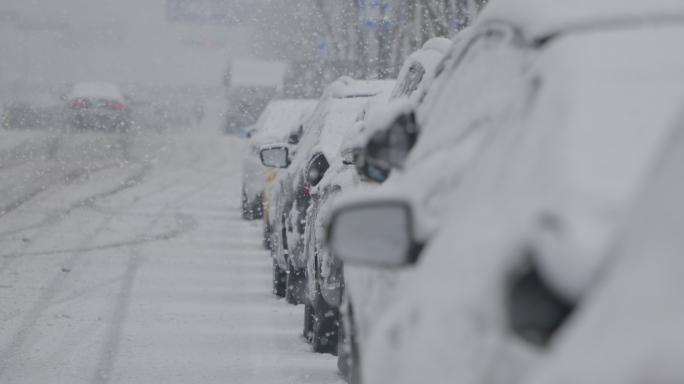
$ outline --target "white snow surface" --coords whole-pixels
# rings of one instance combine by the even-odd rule
[[[240,157],[245,141],[217,133],[221,107],[216,104],[201,126],[162,134],[146,132],[129,136],[91,132],[63,136],[58,132],[41,131],[29,138],[22,132],[3,132],[3,139],[16,133],[18,146],[0,149],[2,186],[15,185],[24,191],[0,189],[0,240],[2,251],[0,266],[0,383],[29,383],[343,383],[337,371],[335,357],[315,353],[300,335],[304,307],[288,305],[271,294],[271,257],[261,246],[261,226],[240,220]]]
[[[566,29],[603,28],[611,28],[611,24],[632,23],[636,25],[660,24],[664,22],[680,23],[684,18],[684,3],[678,0],[652,0],[648,1],[632,0],[519,0],[515,1],[493,1],[485,6],[478,17],[478,23],[503,22],[509,23],[523,32],[525,36],[531,39],[543,37]]]
[[[429,40],[422,45],[422,50],[434,50],[439,51],[442,55],[446,55],[450,49],[452,42],[450,39],[442,37],[437,37]]]

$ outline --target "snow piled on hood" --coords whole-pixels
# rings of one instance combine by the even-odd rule
[[[439,52],[443,55],[446,55],[450,49],[452,42],[450,39],[442,37],[437,37],[429,40],[422,45],[422,50],[435,50]]]

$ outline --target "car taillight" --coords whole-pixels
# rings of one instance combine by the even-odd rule
[[[81,100],[73,100],[75,101],[71,101],[69,105],[73,108],[81,107],[85,106],[85,102]]]
[[[107,107],[112,108],[122,109],[124,107],[123,103],[119,102],[108,102],[107,105]]]
[[[311,188],[312,187],[310,183],[306,183],[305,186],[305,192],[306,196],[310,196],[310,192]]]

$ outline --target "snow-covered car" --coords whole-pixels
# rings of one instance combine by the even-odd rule
[[[259,117],[256,123],[248,131],[250,136],[243,156],[242,173],[243,178],[242,197],[242,211],[243,219],[250,220],[262,218],[263,207],[262,202],[263,191],[272,171],[263,165],[260,158],[259,149],[263,144],[276,140],[280,140],[288,134],[292,126],[297,123],[302,113],[317,102],[314,100],[277,100],[270,102]]]
[[[339,193],[374,188],[380,180],[367,177],[362,173],[356,173],[355,166],[359,160],[363,161],[358,150],[364,147],[368,137],[367,120],[376,120],[377,115],[386,115],[394,110],[390,103],[403,102],[417,103],[427,91],[427,85],[432,81],[436,67],[447,52],[451,44],[450,39],[436,38],[427,42],[422,49],[409,56],[403,65],[396,83],[393,89],[372,98],[366,103],[354,126],[347,131],[341,145],[338,155],[334,158],[328,171],[319,184],[311,190],[311,203],[307,213],[304,255],[307,261],[307,294],[304,333],[311,340],[315,351],[338,354],[340,371],[351,376],[346,360],[354,358],[350,349],[342,345],[338,349],[338,339],[344,340],[343,334],[339,334],[340,312],[344,289],[344,281],[341,262],[331,254],[324,244],[325,234],[323,223],[326,221],[330,203]],[[377,127],[371,126],[371,131]]]
[[[126,131],[130,125],[129,113],[126,99],[116,85],[107,83],[77,83],[66,98],[65,118],[68,130],[93,130],[116,131]]]
[[[365,129],[358,137],[359,148],[355,150],[354,160],[357,170],[362,177],[380,182],[386,180],[393,166],[398,164],[404,160],[414,143],[417,136],[415,118],[412,112],[425,95],[432,83],[438,66],[451,48],[452,41],[446,38],[434,38],[427,41],[422,48],[409,56],[404,63],[399,73],[398,80],[390,96],[390,105],[384,108],[382,112],[377,114],[374,119],[370,119]]]
[[[332,214],[328,242],[336,255],[344,260],[347,291],[355,300],[354,313],[365,311],[369,324],[356,324],[364,383],[458,382],[463,383],[523,383],[544,371],[549,360],[565,374],[584,363],[583,372],[590,372],[602,355],[594,353],[572,360],[594,348],[590,338],[603,342],[602,329],[607,331],[619,324],[586,312],[601,295],[601,281],[612,262],[611,250],[624,218],[640,188],[648,184],[647,169],[653,165],[684,100],[683,53],[671,48],[684,38],[684,22],[672,15],[684,15],[684,5],[672,1],[644,2],[570,1],[550,3],[533,0],[490,2],[461,43],[455,45],[433,87],[415,112],[421,133],[401,172],[391,174],[387,182],[370,194],[342,197]],[[612,372],[617,376],[582,376],[572,382],[622,382],[622,372]],[[581,337],[586,350],[580,351],[570,337],[584,322],[592,324]],[[610,332],[613,351],[631,339]],[[564,382],[557,370],[553,380],[541,375],[535,383]],[[628,366],[630,361],[619,356],[625,364],[610,363],[609,371]],[[563,348],[574,351],[562,356],[554,352]],[[610,302],[604,300],[602,310],[610,313]],[[434,169],[450,170],[437,178]],[[361,264],[390,268],[372,270]],[[537,9],[534,14],[522,10]]]
[[[262,214],[263,218],[264,247],[270,250],[272,246],[271,242],[273,235],[272,230],[275,226],[274,220],[277,215],[275,213],[278,197],[279,188],[278,174],[287,171],[287,169],[271,167],[267,167],[268,171],[262,196],[263,204]],[[303,124],[311,114],[318,103],[314,100],[309,107],[304,110],[297,121],[291,128],[286,137],[281,138],[290,146],[294,156],[296,152],[296,147],[303,134]]]
[[[369,99],[362,108],[355,123],[347,130],[341,140],[337,155],[331,158],[330,166],[319,183],[310,189],[310,202],[306,214],[306,223],[304,233],[304,247],[302,255],[306,259],[305,288],[305,307],[303,335],[311,342],[315,352],[338,354],[338,347],[340,316],[339,308],[341,304],[344,286],[340,263],[335,260],[323,245],[323,224],[328,212],[329,202],[341,192],[363,188],[372,188],[377,184],[365,179],[361,179],[355,170],[353,156],[344,156],[353,154],[358,139],[365,127],[365,118],[371,116],[373,112],[387,105],[390,89]]]
[[[379,133],[388,131],[382,124],[395,124],[395,116],[414,115],[418,133],[415,148],[403,147],[408,155],[405,166],[389,173],[389,178],[375,190],[347,193],[340,200],[359,200],[370,205],[401,199],[415,202],[415,210],[424,217],[423,226],[416,228],[418,238],[427,238],[439,228],[446,215],[444,201],[457,185],[460,175],[480,148],[484,136],[506,118],[510,107],[508,100],[517,98],[519,94],[518,84],[526,64],[528,52],[516,47],[513,32],[492,24],[490,29],[482,31],[480,36],[469,28],[454,36],[451,50],[437,66],[434,79],[414,110],[406,100],[398,100],[388,105],[383,112],[369,118],[368,125]],[[401,271],[359,267],[352,264],[344,266],[345,300],[342,307],[345,342],[341,349],[347,355],[346,362],[340,361],[340,367],[349,366],[348,373],[352,382],[358,382],[361,369],[360,363],[364,344],[376,321],[396,297],[395,290],[397,276]],[[383,228],[392,229],[385,220],[374,220],[375,233]],[[366,237],[348,244],[348,250],[366,241]],[[394,142],[386,141],[384,149],[392,148]],[[457,156],[446,155],[456,147]],[[394,244],[401,245],[405,239],[397,238]],[[481,95],[481,101],[472,98]]]
[[[393,87],[395,81],[385,80],[360,81],[346,77],[342,77],[327,87],[314,110],[303,125],[303,133],[295,152],[289,143],[272,143],[261,146],[261,155],[264,166],[287,168],[286,172],[280,172],[274,182],[278,190],[275,199],[272,203],[271,214],[275,213],[273,221],[271,248],[274,261],[273,270],[274,292],[277,296],[286,297],[290,303],[302,303],[304,296],[304,273],[306,266],[306,259],[302,256],[306,213],[310,201],[309,190],[321,180],[330,165],[329,160],[336,156],[344,133],[351,127],[362,107],[369,98]]]
[[[16,87],[10,100],[4,103],[0,117],[0,121],[5,129],[57,128],[61,122],[61,118],[63,107],[63,102],[53,90],[42,88],[33,89]]]

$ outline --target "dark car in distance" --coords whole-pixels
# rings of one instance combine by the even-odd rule
[[[116,85],[105,83],[78,83],[66,97],[66,104],[65,118],[68,131],[85,130],[92,130],[116,132],[122,132],[127,130],[130,124],[126,99]]]

